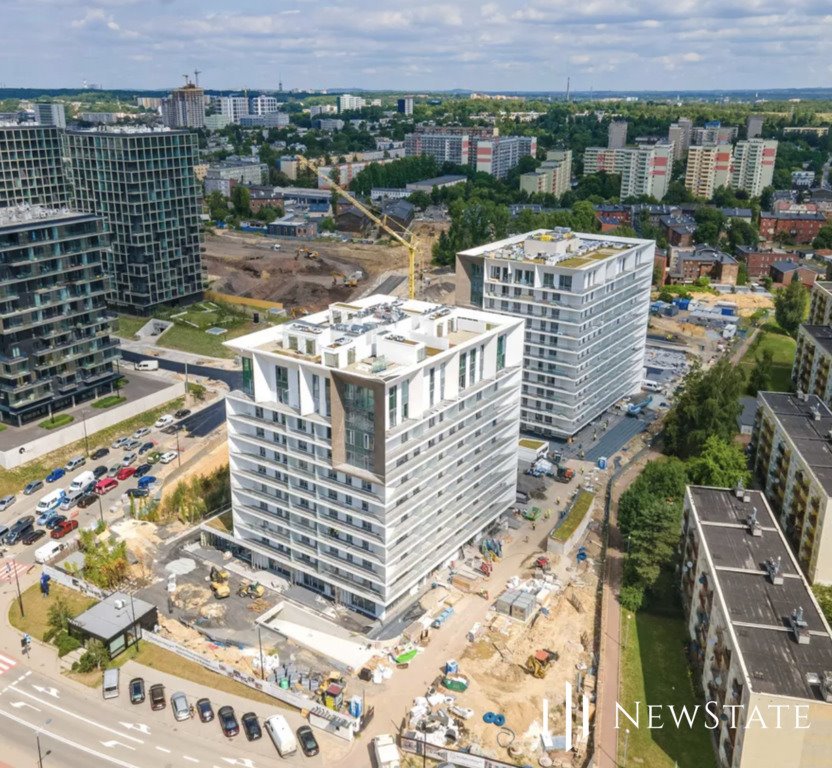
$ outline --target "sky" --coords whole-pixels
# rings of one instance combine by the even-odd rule
[[[505,0],[497,2],[409,0],[0,0],[4,21],[0,28],[0,87],[81,87],[85,80],[106,88],[161,89],[184,83],[182,73],[201,69],[200,84],[211,89],[276,89],[280,76],[286,89],[353,87],[412,91],[463,88],[478,90],[564,90],[568,76],[573,90],[658,90],[823,87],[832,84],[832,59],[827,52],[832,33],[832,3],[825,0]]]

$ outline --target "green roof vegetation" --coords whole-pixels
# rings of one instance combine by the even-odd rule
[[[524,448],[534,449],[532,450],[539,449],[543,445],[545,445],[545,441],[526,438],[519,439],[519,445]]]
[[[581,490],[572,505],[567,515],[556,529],[552,533],[552,537],[556,540],[562,542],[568,540],[578,527],[588,512],[595,497],[593,493],[583,490]]]

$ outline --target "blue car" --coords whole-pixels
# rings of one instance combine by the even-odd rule
[[[66,473],[65,468],[55,468],[49,473],[45,479],[47,483],[55,482],[63,477]]]
[[[152,469],[152,465],[145,463],[136,468],[134,476],[138,479],[146,475]]]
[[[139,488],[146,488],[156,482],[156,476],[145,475],[139,479],[137,486]]]
[[[60,516],[60,514],[57,509],[53,509],[42,513],[37,517],[36,524],[49,528],[51,527],[50,523],[56,518]]]

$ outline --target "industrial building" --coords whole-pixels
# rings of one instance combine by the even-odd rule
[[[810,583],[832,584],[832,526],[828,522],[832,515],[830,500],[832,493],[832,411],[817,395],[759,392],[758,408],[752,437],[753,467],[803,571]]]
[[[521,420],[523,430],[557,438],[569,438],[621,398],[641,388],[655,245],[654,241],[579,233],[560,227],[554,230],[537,230],[458,253],[456,264],[456,304],[526,319]]]
[[[63,156],[62,133],[57,127],[51,126],[7,124],[0,123],[0,207],[26,203],[60,207],[68,204],[70,196],[65,174]]]
[[[197,129],[205,127],[205,94],[204,89],[192,83],[188,83],[183,87],[174,89],[168,97],[162,100],[161,107],[163,125],[170,128],[193,128]]]
[[[109,282],[108,301],[110,305],[135,314],[149,314],[157,305],[187,303],[201,298],[204,284],[201,255],[201,226],[202,204],[200,187],[194,172],[197,149],[197,134],[183,131],[123,128],[110,130],[68,131],[66,137],[71,161],[75,208],[100,212],[106,219],[112,235],[111,251],[105,256]]]
[[[707,704],[698,725],[708,728],[720,768],[811,768],[827,763],[832,746],[832,632],[785,539],[764,496],[758,491],[687,487],[685,498],[682,536],[681,585],[695,684]]]
[[[39,418],[44,418],[52,412],[112,392],[118,377],[115,364],[118,353],[116,341],[110,334],[111,317],[106,308],[106,276],[104,266],[109,239],[106,225],[101,218],[90,214],[24,205],[0,208],[0,390],[0,421],[17,425]]]
[[[670,180],[673,158],[673,145],[663,141],[654,144],[619,148],[589,147],[584,152],[584,175],[602,172],[620,174],[621,182],[619,195],[622,200],[630,197],[649,196],[661,200],[666,193]]]
[[[250,560],[255,568],[268,569],[331,600],[373,618],[384,618],[428,585],[431,573],[487,528],[515,502],[523,324],[520,318],[376,294],[227,342],[242,357],[243,390],[230,393],[226,398],[234,536],[215,536]]]

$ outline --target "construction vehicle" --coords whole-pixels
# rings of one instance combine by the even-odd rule
[[[299,165],[305,169],[312,171],[326,182],[327,187],[346,200],[377,226],[406,248],[408,252],[408,297],[413,300],[416,296],[416,267],[415,263],[417,247],[413,241],[414,235],[409,229],[405,229],[401,234],[391,227],[348,192],[302,155],[296,155],[296,159]]]
[[[545,649],[540,649],[528,657],[524,669],[535,678],[544,678],[550,666],[558,659],[558,653]]]
[[[230,588],[228,583],[229,577],[228,571],[223,568],[219,568],[212,566],[210,573],[210,587],[215,599],[223,599],[230,596]]]
[[[651,404],[653,400],[653,396],[649,396],[638,403],[632,403],[627,406],[627,415],[631,417],[637,417],[645,408]]]
[[[555,478],[558,482],[564,483],[568,483],[574,478],[575,474],[574,470],[568,467],[560,466],[557,470]]]
[[[245,597],[255,599],[262,597],[265,593],[265,589],[263,585],[256,581],[254,582],[243,582],[237,590],[237,595],[240,597]]]
[[[541,569],[545,574],[551,571],[549,558],[545,556],[539,556],[534,563],[535,568]]]

